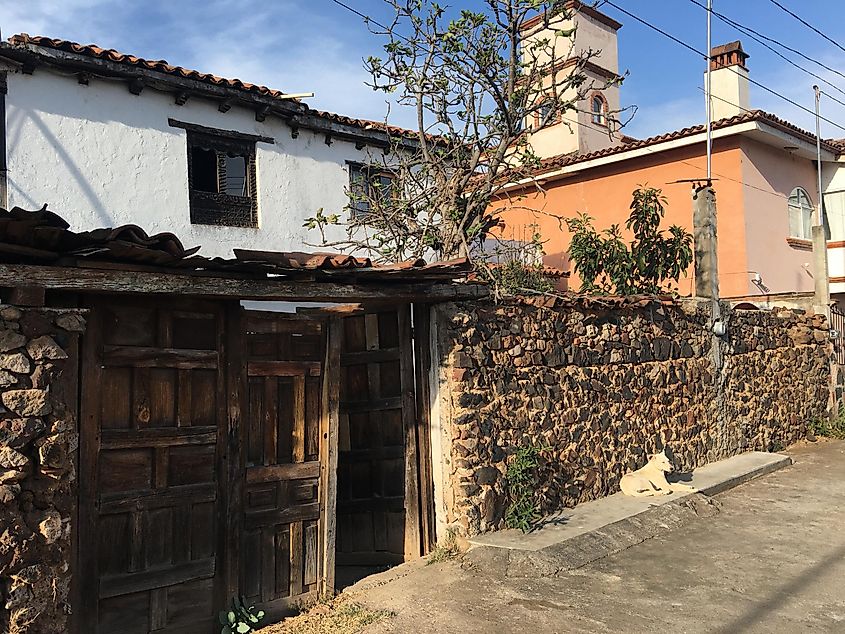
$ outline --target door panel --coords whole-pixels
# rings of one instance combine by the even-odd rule
[[[363,314],[344,318],[344,338],[341,356],[341,391],[339,443],[337,523],[337,565],[369,566],[395,564],[420,555],[417,476],[413,355],[409,306],[398,309]]]
[[[223,568],[217,545],[220,518],[218,473],[222,473],[218,439],[225,424],[225,410],[217,395],[223,394],[222,357],[223,317],[220,304],[147,299],[103,298],[92,300],[88,332],[84,339],[82,419],[80,454],[80,582],[82,601],[80,631],[101,632],[209,632],[215,619]]]
[[[240,575],[240,589],[248,600],[259,605],[272,616],[283,613],[295,603],[316,594],[319,575],[318,565],[321,549],[318,530],[320,518],[320,451],[321,377],[325,347],[323,322],[279,313],[248,312],[246,340],[248,387],[248,410],[243,437],[245,460],[245,483]]]

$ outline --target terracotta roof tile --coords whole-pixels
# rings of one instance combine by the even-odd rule
[[[704,125],[697,125],[638,140],[625,137],[623,142],[600,150],[584,153],[568,153],[544,159],[534,174],[540,174],[567,166],[620,153],[647,147],[704,133],[706,129]],[[714,130],[722,129],[748,122],[760,121],[815,142],[815,135],[783,119],[761,110],[752,110],[736,116],[715,121],[712,126]],[[837,153],[843,148],[834,141],[822,139],[822,145],[827,149]]]
[[[212,74],[173,65],[164,60],[149,60],[136,56],[119,52],[113,49],[105,49],[94,44],[84,45],[66,40],[37,36],[22,33],[10,37],[8,41],[14,46],[36,46],[69,52],[145,69],[175,76],[228,87],[278,98],[285,97],[284,92],[263,86],[244,82],[239,79],[227,79]]]
[[[35,212],[17,208],[8,211],[0,207],[0,261],[46,263],[71,266],[86,262],[106,262],[134,267],[140,265],[179,270],[184,272],[199,271],[265,276],[270,275],[296,279],[310,275],[312,279],[359,279],[371,281],[446,281],[465,277],[472,267],[466,258],[428,264],[419,259],[384,265],[373,263],[370,258],[331,253],[277,252],[268,251],[235,250],[236,259],[209,258],[196,254],[200,247],[186,249],[175,234],[165,232],[151,235],[136,225],[126,225],[114,228],[103,228],[82,232],[73,232],[63,218],[48,210],[45,206]]]
[[[122,53],[113,49],[106,49],[94,44],[85,45],[66,40],[20,33],[11,37],[7,40],[13,47],[39,47],[63,51],[156,72],[171,76],[193,80],[284,100],[288,102],[299,100],[289,98],[283,91],[272,89],[262,85],[253,84],[237,79],[229,79],[171,64],[165,60],[148,60],[134,55]],[[380,122],[310,109],[311,114],[334,122],[367,130],[378,130],[392,135],[415,136],[417,132]]]
[[[322,118],[346,125],[359,127],[365,130],[372,129],[382,131],[392,135],[411,137],[417,137],[418,133],[416,131],[395,126],[382,122],[351,117],[344,115],[329,112],[314,110],[309,111]],[[435,140],[439,138],[435,135],[428,134],[428,138]]]

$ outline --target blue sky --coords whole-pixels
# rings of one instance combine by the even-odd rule
[[[95,44],[152,59],[165,59],[172,63],[293,92],[315,91],[316,97],[308,101],[313,107],[361,117],[383,120],[386,110],[383,95],[367,89],[361,58],[379,52],[379,44],[358,18],[329,0],[147,0],[138,3],[121,0],[0,0],[0,26],[4,38],[19,31]],[[703,60],[606,5],[601,9],[624,24],[619,33],[620,68],[631,72],[622,89],[623,105],[637,105],[638,113],[626,131],[633,136],[643,137],[702,122],[704,106],[702,87]],[[845,53],[798,23],[767,0],[714,0],[714,8],[739,22],[787,44],[845,74]],[[791,67],[758,44],[714,19],[714,45],[741,37],[745,50],[750,53],[749,67],[752,78],[812,110],[814,79]],[[661,27],[698,48],[705,49],[705,12],[687,0],[613,0],[615,4]],[[845,2],[841,0],[779,0],[801,16],[845,46]],[[751,106],[766,109],[810,130],[814,124],[811,115],[752,85]],[[843,128],[824,123],[824,136],[845,137],[845,108],[827,99],[822,113]],[[372,16],[385,16],[383,0],[345,0],[350,5]],[[845,79],[815,67],[819,74],[845,90]],[[471,0],[440,0],[454,6],[481,6]],[[845,95],[827,87],[828,91],[845,102]],[[392,122],[410,125],[401,115]]]

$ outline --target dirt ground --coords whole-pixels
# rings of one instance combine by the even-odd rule
[[[379,614],[369,625],[353,625],[347,630],[328,629],[324,632],[409,633],[471,632],[481,634],[690,632],[743,633],[845,632],[845,442],[829,441],[792,449],[795,465],[741,486],[718,496],[722,512],[556,578],[498,578],[454,560],[425,566],[424,561],[405,565],[363,581],[344,593],[344,601],[354,603],[362,614]]]

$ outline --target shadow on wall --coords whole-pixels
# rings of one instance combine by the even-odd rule
[[[8,125],[12,132],[7,142],[10,153],[14,153],[19,142],[25,119],[31,121],[38,129],[54,150],[61,161],[66,165],[67,169],[91,205],[92,209],[104,227],[113,224],[103,202],[86,179],[77,164],[38,114],[31,110],[23,110],[17,107],[9,117]],[[13,174],[9,174],[8,181],[10,188],[14,190],[17,195],[26,200],[32,209],[40,208],[45,202],[49,203],[52,201],[35,201],[25,192],[24,185],[16,182]],[[57,189],[63,185],[60,181],[56,181],[56,200],[62,200],[62,193]],[[61,211],[53,208],[53,211]]]
[[[139,221],[149,231],[175,231],[182,239],[225,251],[255,238],[253,233],[240,229],[191,225],[188,214],[187,169],[184,132],[169,126],[168,117],[216,128],[273,137],[275,144],[259,144],[259,220],[263,242],[256,248],[297,248],[319,241],[319,234],[303,229],[302,222],[320,208],[341,214],[348,201],[344,188],[348,185],[346,161],[366,162],[379,159],[382,152],[356,148],[355,143],[334,138],[329,145],[324,135],[304,130],[294,139],[289,126],[279,118],[270,117],[264,122],[256,122],[252,110],[236,108],[222,114],[215,103],[198,98],[181,107],[173,103],[172,95],[148,89],[139,96],[131,95],[120,82],[92,81],[90,86],[79,86],[74,79],[55,77],[39,70],[35,75],[10,83],[8,106],[9,161],[13,200],[39,208],[45,201],[61,215],[78,219],[80,230]],[[36,184],[26,182],[27,167],[40,152],[58,174],[52,183],[43,173]],[[326,236],[331,240],[343,239],[346,232],[340,226]]]

